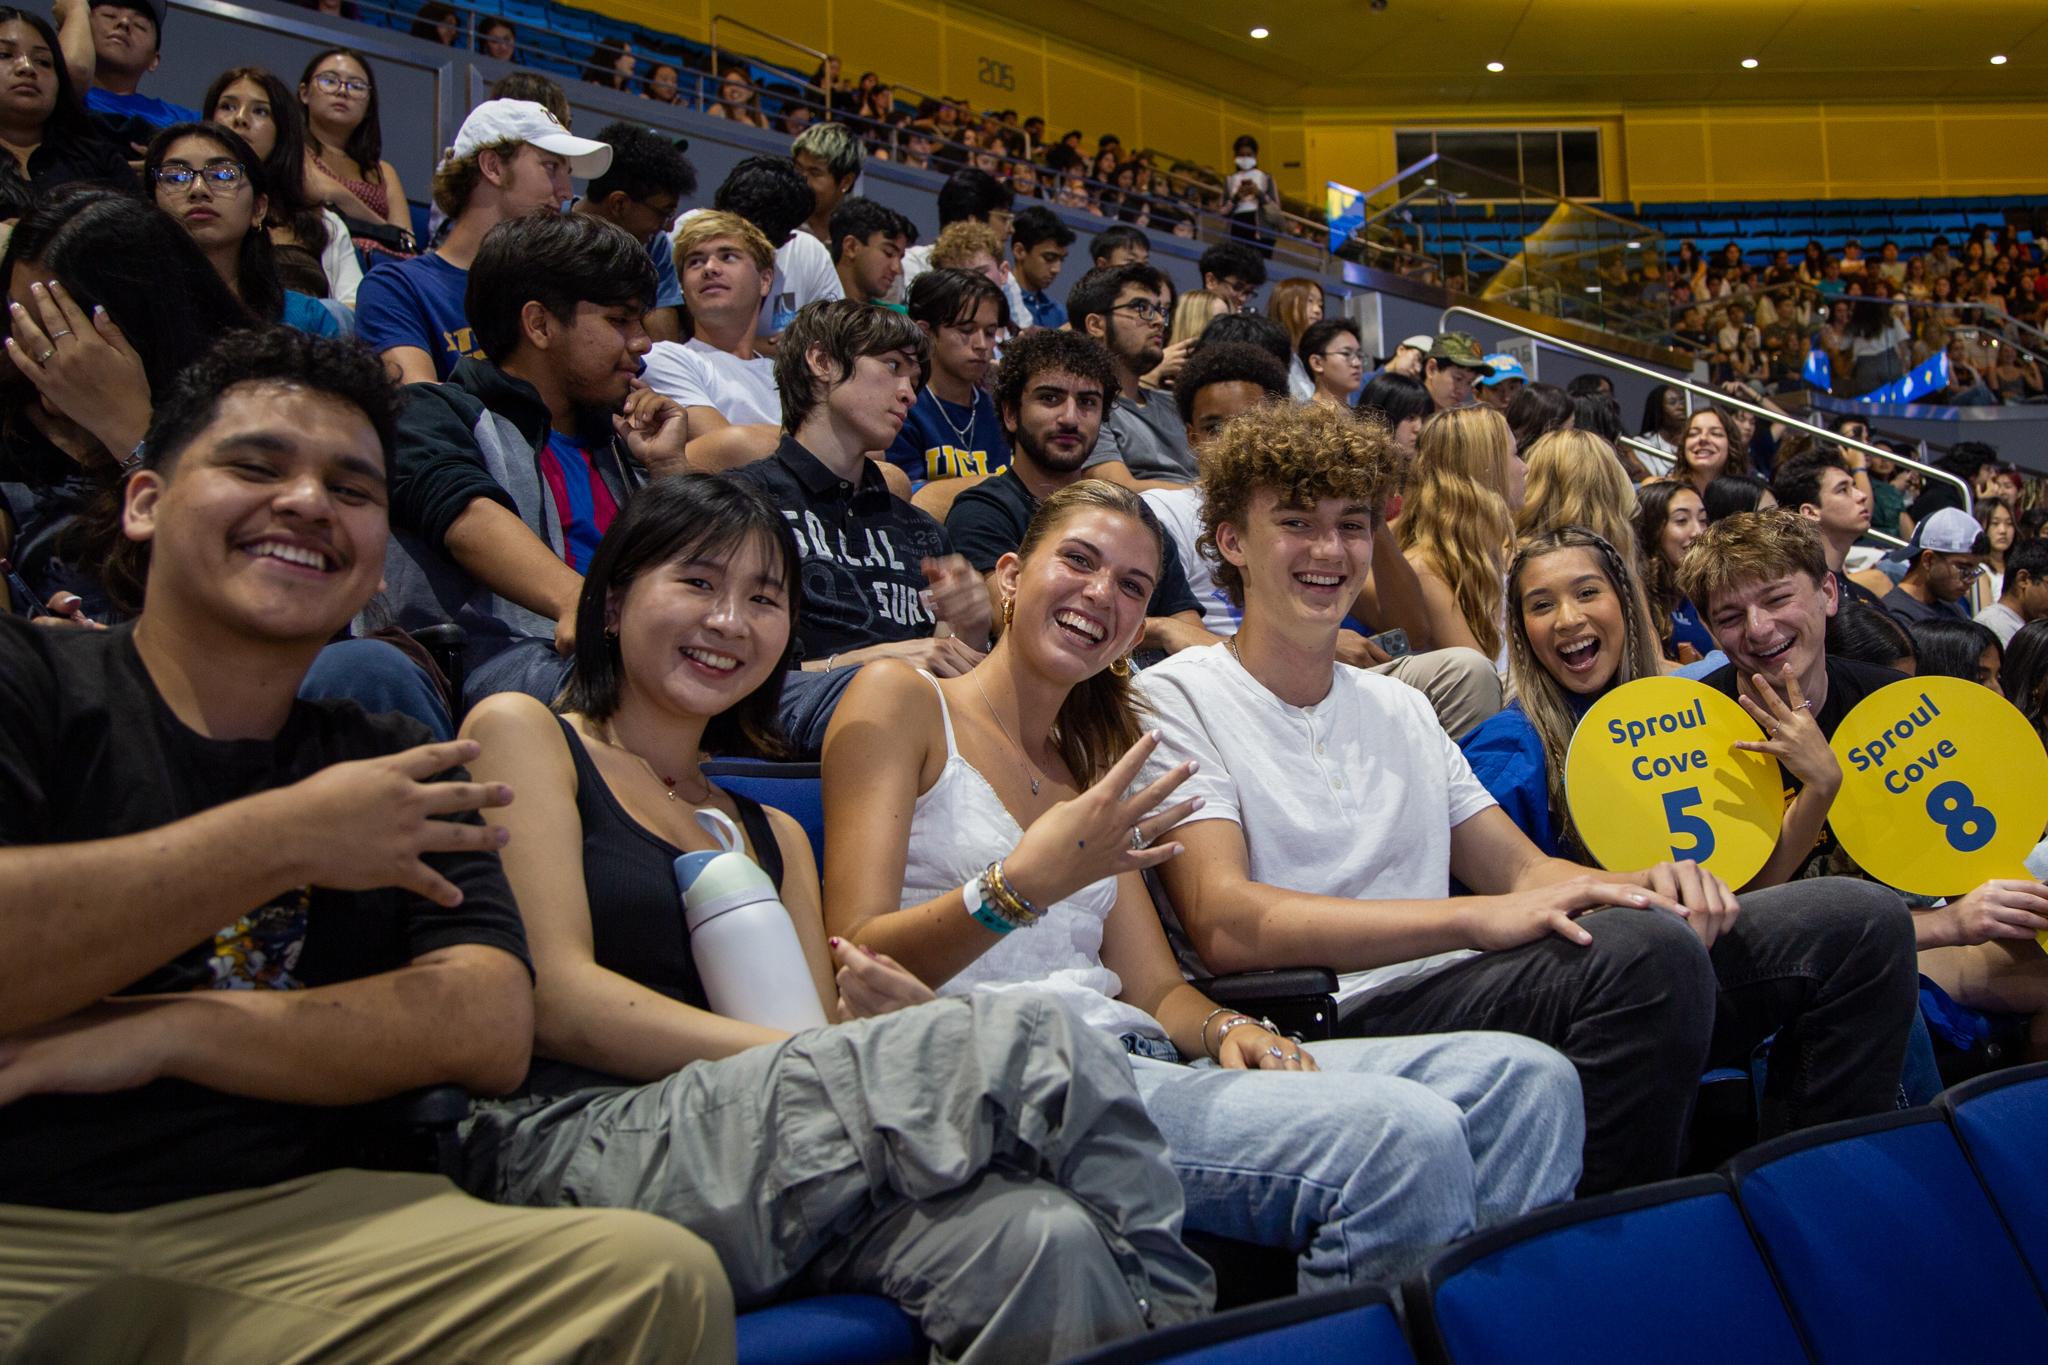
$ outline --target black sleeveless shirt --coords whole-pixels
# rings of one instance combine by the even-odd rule
[[[591,925],[593,956],[596,964],[679,1002],[707,1010],[711,1007],[693,959],[673,870],[674,860],[686,852],[641,825],[619,804],[573,726],[558,717],[576,769],[576,809],[582,830],[582,865]],[[748,797],[732,793],[753,856],[780,891],[784,872],[780,849],[763,807]],[[629,1083],[575,1065],[535,1056],[525,1089],[528,1093],[557,1095],[594,1085]]]

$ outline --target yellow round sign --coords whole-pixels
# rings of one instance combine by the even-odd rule
[[[1923,677],[1894,682],[1862,700],[1837,727],[1830,743],[1842,766],[1843,781],[1828,820],[1843,848],[1869,876],[1902,890],[1926,896],[1957,896],[1992,878],[2024,876],[2024,859],[2041,838],[2048,819],[2048,755],[2031,723],[2004,697],[1974,682],[1948,677]]]
[[[1575,826],[1588,852],[1607,870],[1635,870],[1666,859],[1695,861],[1733,887],[1743,886],[1764,866],[1776,844],[1785,807],[1779,765],[1772,756],[1735,749],[1735,742],[1762,740],[1762,730],[1734,700],[1698,682],[1674,677],[1642,678],[1611,690],[1587,712],[1574,733],[1566,761],[1566,795]]]

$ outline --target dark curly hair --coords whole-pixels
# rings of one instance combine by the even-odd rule
[[[1101,342],[1082,332],[1034,329],[1006,343],[995,377],[992,396],[999,416],[1008,428],[1010,417],[1021,409],[1024,394],[1036,376],[1051,372],[1095,382],[1101,386],[1105,414],[1120,392],[1112,359]]]
[[[1256,384],[1269,399],[1284,399],[1289,393],[1287,367],[1262,347],[1251,343],[1226,341],[1197,347],[1186,360],[1175,384],[1174,399],[1184,425],[1193,426],[1196,396],[1202,389],[1215,384],[1238,382]]]

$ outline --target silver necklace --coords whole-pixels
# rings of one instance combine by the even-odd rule
[[[975,425],[974,405],[971,396],[968,405],[969,415],[965,431],[954,425],[946,409],[945,401],[938,397],[927,381],[925,388],[926,393],[933,398],[935,406],[942,420],[955,436],[958,448],[964,451],[972,450],[972,437]]]
[[[644,768],[648,774],[664,787],[667,800],[674,803],[679,799],[676,789],[679,778],[665,776],[654,769],[648,760],[619,741],[608,723],[605,727],[605,735],[608,742],[630,756]],[[710,785],[700,772],[696,776],[705,789],[702,797],[690,796],[685,792],[689,804],[700,805],[709,803],[711,798]]]
[[[1008,730],[1002,718],[988,697],[978,678],[970,671],[968,675],[974,683],[984,702],[1007,740],[1016,751],[1033,796],[1039,795],[1042,779],[1035,775],[1025,751]]]

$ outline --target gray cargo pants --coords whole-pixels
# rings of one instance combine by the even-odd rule
[[[895,1300],[918,1321],[940,1358],[965,1362],[1060,1359],[1103,1342],[1199,1316],[1214,1304],[1211,1271],[1179,1242],[1184,1197],[1158,1131],[1138,1098],[1125,1052],[1048,997],[1018,992],[942,1000],[882,1017],[809,1032],[717,1062],[696,1063],[660,1083],[485,1105],[465,1128],[457,1180],[483,1198],[513,1204],[629,1207],[668,1216],[716,1249],[742,1312],[788,1291],[872,1291]]]

